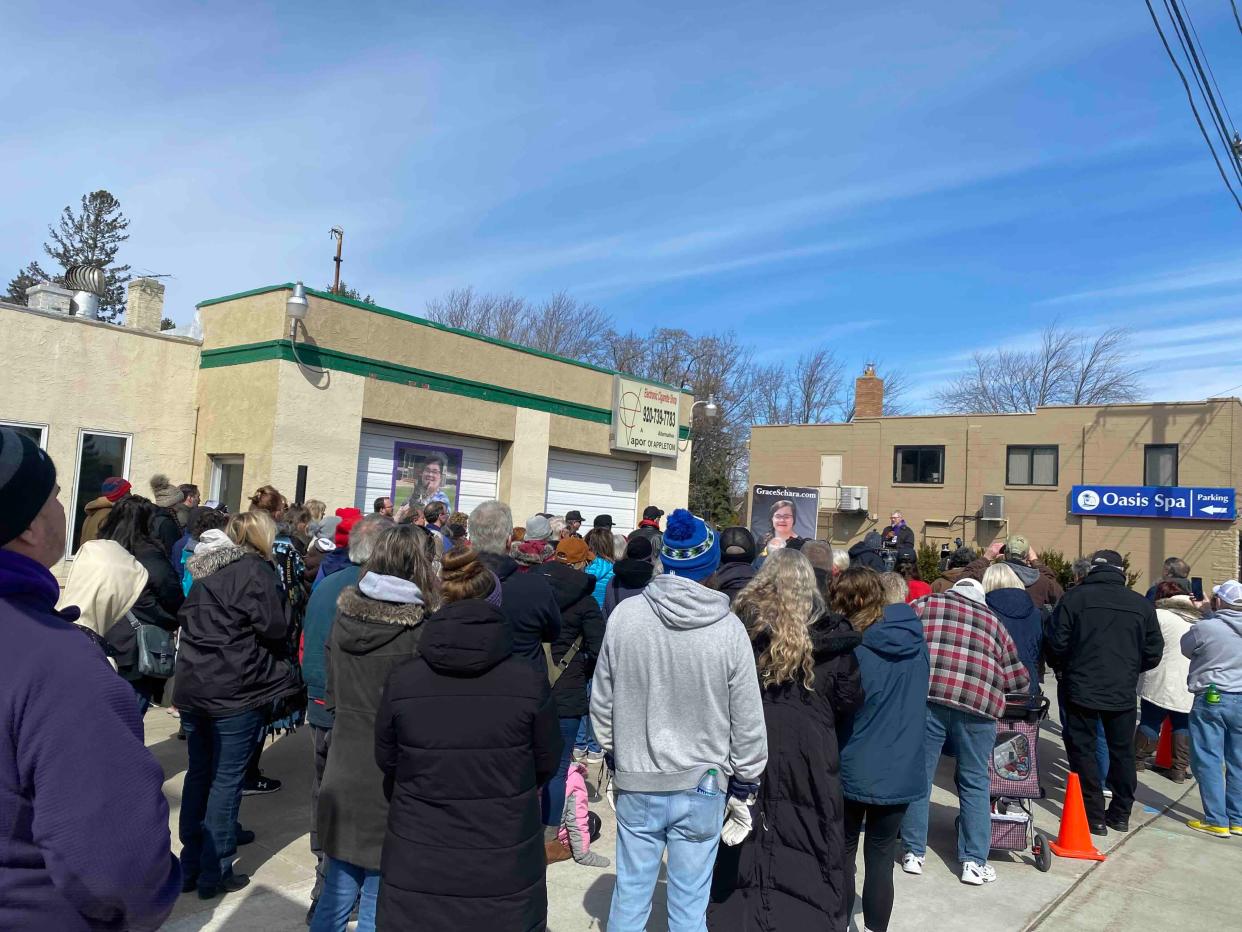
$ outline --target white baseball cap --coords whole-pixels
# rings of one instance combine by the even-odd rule
[[[1213,588],[1212,593],[1222,600],[1233,605],[1237,605],[1242,604],[1242,584],[1235,580],[1230,579]]]

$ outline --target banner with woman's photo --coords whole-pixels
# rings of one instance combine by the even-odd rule
[[[408,502],[421,507],[433,501],[443,502],[450,513],[457,510],[458,504],[463,453],[462,449],[399,441],[394,444],[394,464],[391,497],[395,508],[399,508]]]
[[[760,552],[764,552],[772,540],[780,540],[778,546],[782,546],[792,538],[814,539],[816,535],[818,516],[818,489],[813,487],[794,487],[775,485],[754,485],[752,489],[750,513],[751,517],[751,530],[756,540]]]

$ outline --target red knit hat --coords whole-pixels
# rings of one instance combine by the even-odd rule
[[[130,493],[132,487],[130,482],[121,477],[108,477],[102,484],[101,491],[103,496],[110,502],[114,504],[126,495]]]
[[[362,517],[362,512],[356,508],[340,508],[335,511],[335,515],[341,519],[335,531],[334,541],[337,548],[348,548],[350,533],[353,527]]]

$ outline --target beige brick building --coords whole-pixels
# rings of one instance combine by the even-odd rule
[[[1206,585],[1239,575],[1239,528],[1236,521],[1081,516],[1070,513],[1070,488],[1075,485],[1237,487],[1242,476],[1242,402],[1233,397],[1191,402],[1041,408],[1029,414],[882,417],[867,376],[859,380],[858,399],[869,398],[852,423],[753,427],[750,446],[750,483],[820,487],[819,535],[845,545],[887,525],[892,510],[902,510],[918,541],[940,546],[958,537],[979,549],[1009,532],[1027,535],[1037,550],[1057,549],[1070,558],[1106,547],[1128,554],[1144,585],[1159,577],[1163,558],[1174,555],[1185,558]],[[865,487],[866,509],[841,511],[842,487]],[[1003,520],[984,520],[984,496],[1003,496]]]

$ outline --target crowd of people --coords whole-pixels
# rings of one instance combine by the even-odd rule
[[[201,502],[197,488],[154,478],[150,499],[113,477],[92,503],[63,593],[50,569],[65,553],[65,522],[53,461],[29,439],[0,427],[0,685],[7,740],[0,743],[0,928],[157,929],[181,893],[209,900],[244,888],[250,879],[234,869],[238,847],[255,839],[239,822],[242,798],[281,789],[258,765],[268,739],[306,726],[313,769],[310,844],[319,864],[307,922],[313,931],[389,929],[544,929],[547,919],[546,865],[560,861],[605,868],[591,794],[601,790],[616,811],[616,881],[606,927],[617,932],[645,930],[661,865],[665,863],[669,929],[846,928],[855,905],[857,848],[862,847],[861,908],[866,931],[887,932],[894,905],[894,864],[920,875],[926,855],[931,788],[943,752],[952,748],[959,807],[957,857],[964,885],[991,884],[989,765],[999,720],[1012,702],[1038,702],[1045,667],[1057,677],[1061,727],[1071,768],[1080,775],[1091,832],[1128,831],[1138,768],[1149,766],[1165,718],[1173,730],[1172,780],[1198,779],[1205,815],[1190,826],[1213,837],[1242,833],[1242,583],[1223,581],[1207,603],[1194,599],[1185,562],[1171,559],[1149,599],[1129,589],[1121,556],[1104,549],[1079,562],[1067,592],[1019,534],[953,557],[940,579],[923,581],[911,560],[876,567],[870,545],[844,552],[825,541],[793,539],[767,551],[745,527],[716,528],[687,511],[647,508],[638,529],[622,537],[609,516],[533,514],[518,527],[504,502],[482,501],[467,516],[440,500],[329,510],[323,502],[290,503],[274,486],[261,486],[237,515]],[[143,743],[143,714],[159,703],[179,714],[187,757],[174,857],[161,769]],[[904,543],[910,530],[897,512],[887,536]]]

